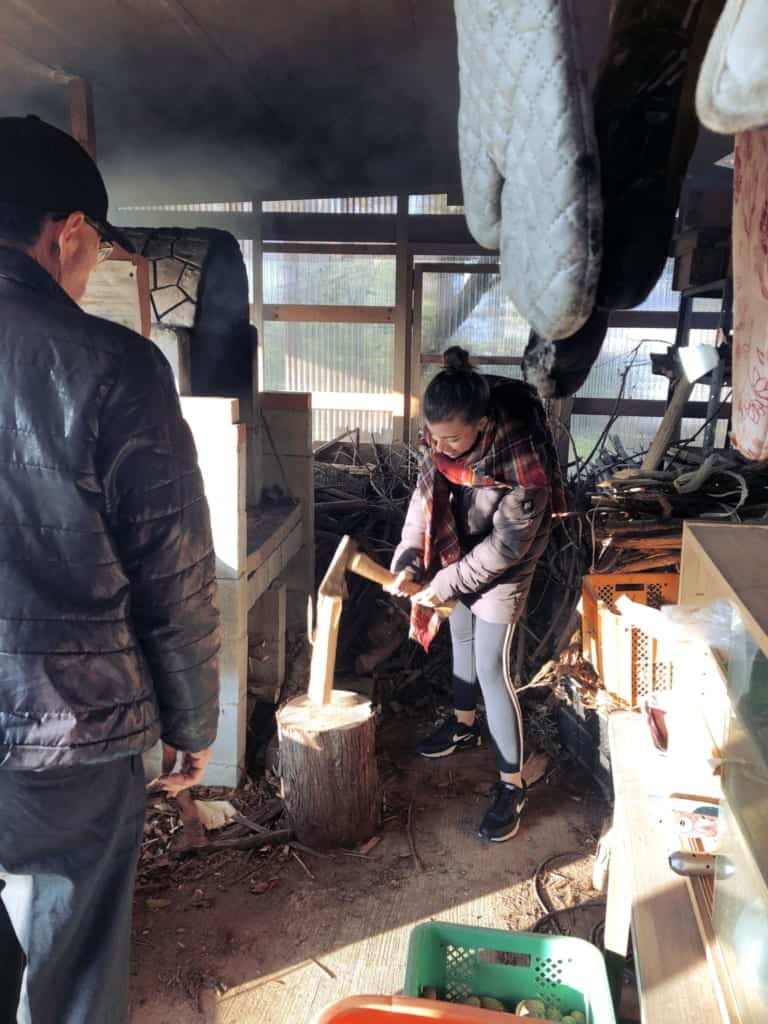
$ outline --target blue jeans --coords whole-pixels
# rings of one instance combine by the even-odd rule
[[[127,757],[111,762],[35,772],[0,770],[0,957],[0,1024],[113,1024],[126,1024],[128,1012],[128,984],[132,898],[144,820],[145,788],[141,757]]]

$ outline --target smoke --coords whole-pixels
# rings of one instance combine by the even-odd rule
[[[259,193],[269,196],[374,189],[388,192],[459,180],[455,117],[458,101],[455,30],[451,0],[398,5],[372,0],[363,3],[255,4],[248,0],[206,5],[193,0],[114,0],[109,6],[90,5],[78,14],[76,32],[61,0],[36,0],[35,8],[13,1],[1,17],[4,41],[49,66],[87,78],[93,88],[98,159],[108,185],[113,207],[158,203],[247,200]],[[67,88],[18,67],[1,71],[5,112],[36,113],[67,129]]]

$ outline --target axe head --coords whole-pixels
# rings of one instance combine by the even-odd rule
[[[682,373],[689,383],[693,383],[708,375],[717,366],[719,359],[719,351],[712,345],[700,345],[696,346],[690,345],[677,349],[677,359]]]
[[[345,535],[340,542],[336,550],[326,573],[318,589],[319,596],[347,598],[346,575],[347,567],[350,559],[357,549],[355,541],[349,536]]]

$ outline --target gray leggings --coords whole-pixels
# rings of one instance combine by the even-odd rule
[[[449,618],[453,655],[453,685],[455,710],[474,711],[478,696],[478,682],[484,701],[490,733],[495,746],[499,771],[514,773],[520,770],[523,754],[523,738],[521,709],[507,670],[508,642],[514,627],[506,624],[489,623],[474,616],[468,607],[459,602]]]

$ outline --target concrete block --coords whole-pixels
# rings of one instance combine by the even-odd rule
[[[228,788],[235,788],[239,786],[244,770],[243,766],[223,764],[211,761],[208,765],[203,780],[203,784],[207,786],[216,786]]]
[[[255,603],[268,588],[271,582],[269,574],[269,567],[268,562],[265,562],[248,575],[248,608],[252,607]]]
[[[243,699],[247,691],[248,665],[248,633],[223,639],[219,660],[220,700],[227,703],[234,703]]]
[[[235,579],[217,579],[217,605],[220,612],[222,633],[223,637],[238,636],[248,631],[248,588],[245,576],[240,576]]]
[[[310,413],[287,410],[271,410],[262,408],[262,416],[266,429],[274,441],[277,453],[283,455],[309,455],[312,450],[312,426]],[[264,450],[270,449],[269,441],[265,437]]]
[[[211,763],[204,779],[204,784],[215,785],[236,785],[242,772],[245,758],[245,744],[247,725],[247,698],[235,703],[221,703],[217,736],[212,749]],[[227,773],[218,769],[229,769],[230,775],[223,781],[212,781],[213,777],[223,778]]]
[[[286,600],[287,594],[285,586],[273,586],[259,599],[249,614],[249,640],[256,648],[256,656],[249,660],[248,683],[249,692],[255,693],[258,699],[276,703],[285,678],[286,666]]]
[[[218,577],[236,578],[245,568],[247,540],[246,491],[247,430],[245,425],[232,422],[233,414],[237,415],[237,402],[229,398],[186,396],[181,399],[182,410],[193,433],[210,510]]]

